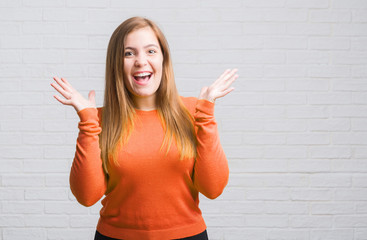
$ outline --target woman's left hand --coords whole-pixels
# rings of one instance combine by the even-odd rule
[[[234,89],[231,85],[238,77],[239,76],[235,73],[239,70],[237,69],[227,69],[212,85],[203,87],[200,92],[199,99],[204,99],[214,103],[216,99],[224,96],[234,90]]]

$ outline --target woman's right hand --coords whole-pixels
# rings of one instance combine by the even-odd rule
[[[64,105],[68,105],[73,106],[76,111],[78,112],[84,109],[85,108],[96,108],[95,97],[95,92],[94,90],[90,91],[88,95],[88,99],[86,99],[76,90],[71,86],[67,80],[63,78],[59,79],[58,77],[54,77],[55,83],[51,83],[51,86],[61,94],[64,98],[60,97],[61,96],[54,95],[54,98]]]

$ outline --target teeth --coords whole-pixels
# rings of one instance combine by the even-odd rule
[[[142,77],[151,75],[151,73],[145,72],[144,73],[140,73],[133,76],[137,77]]]

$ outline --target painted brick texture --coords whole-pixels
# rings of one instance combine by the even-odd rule
[[[96,90],[97,105],[101,106],[103,99],[105,56],[110,35],[121,22],[131,16],[145,16],[157,22],[168,39],[172,53],[177,85],[180,93],[185,96],[198,96],[201,87],[211,83],[227,68],[238,68],[240,77],[234,85],[235,91],[216,103],[216,115],[222,143],[228,158],[230,167],[229,185],[217,200],[209,200],[201,196],[201,206],[211,240],[295,240],[367,240],[367,0],[189,0],[185,1],[153,0],[124,1],[118,0],[1,0],[0,5],[0,240],[93,239],[101,204],[86,208],[78,204],[69,189],[68,175],[74,154],[78,119],[74,109],[62,106],[53,97],[54,91],[50,85],[53,76],[65,77],[85,96],[91,88]]]

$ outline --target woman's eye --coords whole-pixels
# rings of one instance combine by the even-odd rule
[[[125,52],[125,54],[124,54],[126,57],[131,56],[134,54],[131,52]]]
[[[157,52],[154,50],[149,50],[149,52],[148,50],[149,54],[155,54]]]

